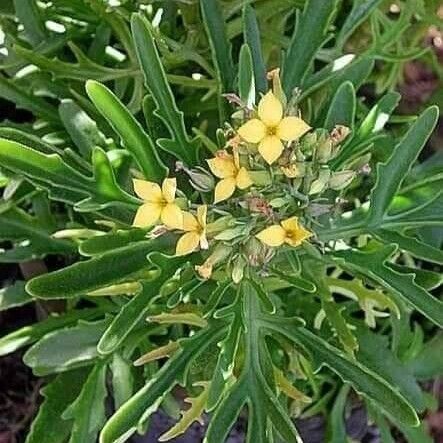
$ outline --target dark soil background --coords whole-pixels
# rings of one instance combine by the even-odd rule
[[[45,380],[34,377],[31,371],[22,363],[22,352],[17,352],[0,359],[0,443],[23,443],[29,427],[42,399],[39,392]],[[435,101],[434,98],[443,92],[436,74],[419,61],[406,64],[404,71],[404,81],[399,88],[403,98],[400,108],[403,113],[413,113],[425,104]],[[367,415],[357,402],[347,418],[347,430],[350,438],[361,443],[380,443],[378,430],[367,425]],[[35,306],[27,306],[0,313],[0,336],[38,320]],[[425,422],[432,434],[436,443],[443,443],[443,380],[435,380],[426,386],[427,390],[433,393],[439,400],[439,410],[425,417]],[[297,427],[306,443],[326,443],[325,431],[326,424],[323,416],[315,416],[297,421]],[[160,411],[154,415],[147,436],[133,438],[133,443],[158,443],[158,437],[173,424],[173,420]],[[10,103],[0,100],[0,121],[8,120],[17,122],[28,121],[30,116],[26,111],[18,110]],[[0,264],[0,287],[4,287],[17,278],[24,279],[21,268],[15,265]],[[203,441],[205,427],[195,423],[184,436],[170,441],[176,443],[197,443]],[[423,155],[427,157],[443,147],[443,125],[441,121]],[[427,43],[432,46],[438,55],[441,62],[443,62],[443,34],[431,28]],[[231,432],[227,443],[243,443],[247,422],[242,417]],[[396,442],[403,442],[402,435],[398,435]]]

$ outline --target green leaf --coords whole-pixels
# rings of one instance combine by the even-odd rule
[[[86,90],[90,99],[120,137],[123,145],[133,156],[135,160],[144,174],[145,178],[151,181],[160,182],[167,176],[168,170],[162,162],[158,154],[154,143],[150,137],[143,129],[141,125],[130,113],[120,100],[105,86],[95,81],[90,80],[86,84]]]
[[[417,119],[403,138],[397,145],[388,161],[384,164],[379,164],[377,168],[377,181],[371,193],[371,199],[367,222],[371,226],[375,227],[380,224],[386,214],[388,208],[399,189],[402,182],[417,158],[421,150],[435,127],[438,117],[438,107],[430,107]]]
[[[284,441],[301,443],[301,440],[285,408],[277,397],[275,386],[273,365],[264,338],[264,319],[271,319],[278,323],[283,322],[281,318],[276,320],[274,316],[263,314],[260,304],[260,299],[256,291],[257,285],[249,281],[243,281],[239,289],[239,296],[233,307],[234,322],[242,326],[244,355],[242,369],[234,384],[228,386],[218,405],[213,412],[204,442],[223,443],[226,439],[229,432],[244,405],[248,405],[249,424],[247,434],[247,441],[265,443],[269,441],[269,430],[267,420],[271,422],[276,432],[281,436]],[[225,360],[222,349],[219,360]],[[217,369],[221,368],[224,364],[217,364]],[[233,362],[225,361],[231,366]],[[214,373],[215,377],[218,377],[218,373]],[[290,321],[292,329],[294,324]]]
[[[235,77],[231,51],[231,45],[226,33],[225,24],[225,20],[223,16],[223,11],[218,0],[205,0],[200,2],[203,21],[208,38],[214,63],[221,86],[221,92],[233,92],[234,77]]]
[[[40,15],[36,2],[27,0],[14,0],[15,13],[18,19],[23,26],[25,34],[34,47],[46,39],[46,31],[43,19]]]
[[[249,4],[245,4],[243,11],[244,39],[245,43],[249,46],[251,52],[253,63],[254,74],[256,90],[257,94],[267,92],[267,86],[266,69],[261,48],[261,43],[260,32],[254,8]]]
[[[338,169],[344,162],[351,160],[359,155],[363,155],[381,136],[380,133],[388,121],[390,116],[397,106],[401,97],[399,93],[395,92],[387,92],[369,112],[356,132],[349,141],[347,141],[338,154],[331,163],[334,169]]]
[[[443,375],[443,354],[441,350],[443,347],[443,334],[440,333],[425,343],[419,354],[413,359],[407,363],[408,369],[413,373],[415,377],[421,380],[426,380]]]
[[[319,366],[325,365],[332,370],[343,379],[343,381],[351,384],[357,392],[375,402],[386,414],[407,425],[412,426],[418,426],[419,420],[416,413],[410,404],[386,381],[380,377],[380,376],[358,362],[353,360],[341,351],[309,331],[303,328],[290,328],[283,324],[273,323],[272,329],[281,333],[299,345],[307,351],[311,357]]]
[[[97,344],[104,331],[109,323],[108,319],[90,323],[81,321],[76,326],[63,329],[59,329],[49,333],[42,338],[27,351],[23,359],[26,365],[32,368],[35,375],[41,376],[53,373],[63,372],[76,368],[89,365],[98,358]]]
[[[111,206],[117,204],[132,208],[138,203],[138,199],[126,193],[116,184],[111,165],[101,149],[97,147],[94,152],[96,163],[96,172],[105,168],[110,179],[105,182],[98,182],[95,177],[86,176],[73,168],[64,161],[59,154],[45,154],[10,140],[0,139],[0,161],[3,166],[26,177],[31,181],[49,190],[51,195],[59,191],[66,191],[70,197],[74,196],[74,203],[82,199],[86,199],[95,203],[94,210]]]
[[[33,301],[32,297],[26,292],[25,287],[25,281],[17,281],[11,285],[4,288],[0,289],[0,312],[8,309],[24,305]]]
[[[16,330],[0,338],[0,356],[6,355],[35,342],[50,332],[71,325],[81,319],[85,320],[95,318],[103,314],[102,310],[93,308],[70,312],[64,315],[56,316],[54,315],[42,321],[29,326],[26,326]]]
[[[354,32],[371,14],[378,6],[381,2],[381,0],[359,0],[354,2],[351,11],[347,14],[345,22],[341,25],[340,29],[336,38],[336,50],[341,51],[346,41]]]
[[[28,282],[27,289],[33,296],[46,299],[57,298],[68,298],[87,293],[103,287],[130,279],[131,274],[134,274],[143,269],[148,267],[147,254],[157,250],[167,250],[171,245],[171,236],[162,236],[153,240],[135,243],[125,247],[110,251],[84,262],[79,262],[66,268],[44,275],[35,278]]]
[[[60,119],[63,123],[73,142],[75,143],[83,157],[89,159],[92,151],[95,146],[106,147],[106,141],[104,135],[100,133],[95,122],[77,103],[70,99],[65,99],[60,103],[59,108]]]
[[[346,384],[339,390],[333,405],[331,411],[329,423],[330,434],[330,443],[342,443],[347,441],[347,436],[345,422],[345,411],[347,400],[350,390],[350,386]]]
[[[164,397],[177,383],[182,381],[192,360],[196,358],[222,334],[223,332],[219,324],[217,328],[207,328],[200,331],[191,337],[180,341],[181,349],[171,358],[161,368],[149,382],[124,404],[114,414],[105,425],[101,433],[100,438],[100,443],[109,443],[122,442],[136,431],[138,424],[146,420],[158,407]]]
[[[272,269],[272,273],[276,275],[280,279],[285,281],[289,283],[293,286],[301,290],[306,292],[313,293],[316,291],[316,286],[311,282],[301,277],[291,274],[288,272],[283,272],[278,269],[274,267]]]
[[[85,383],[79,395],[71,405],[64,412],[62,418],[73,420],[73,425],[69,443],[77,443],[94,442],[106,419],[105,410],[105,400],[107,395],[106,386],[106,376],[107,366],[105,362],[100,362],[94,366]]]
[[[55,239],[51,237],[51,228],[49,228],[39,220],[16,207],[13,207],[1,213],[0,220],[0,239],[9,240],[17,244],[14,249],[2,251],[0,254],[0,262],[17,262],[28,261],[32,259],[42,257],[48,254],[72,254],[76,249],[74,244],[68,241],[64,240]],[[29,244],[23,245],[18,242],[26,241]]]
[[[437,325],[443,328],[443,302],[439,300],[416,283],[414,274],[402,274],[386,266],[386,263],[398,248],[391,245],[372,252],[362,252],[350,250],[334,252],[334,257],[339,264],[352,271],[368,277],[388,290],[391,291],[412,306]]]
[[[331,130],[337,125],[343,125],[352,129],[354,125],[355,114],[356,110],[356,96],[353,84],[350,82],[344,82],[338,89],[333,98],[326,117],[324,127],[329,130]]]
[[[254,74],[252,64],[252,58],[250,50],[247,44],[243,44],[240,51],[239,71],[238,82],[238,89],[240,98],[251,110],[255,102],[255,87]]]
[[[26,443],[65,443],[70,434],[72,426],[72,421],[60,419],[66,409],[77,397],[86,379],[87,373],[84,369],[80,369],[60,374],[52,381],[41,390],[41,395],[45,398],[40,406],[37,415],[33,421],[26,439]]]
[[[323,1],[325,0],[308,0],[303,12],[298,18],[291,42],[286,52],[282,68],[282,83],[286,94],[290,96],[294,88],[301,85],[312,64],[316,53],[322,46],[325,42],[328,29],[337,6],[338,0]]]
[[[151,24],[139,14],[134,14],[131,20],[131,24],[133,37],[138,59],[143,73],[146,85],[150,92],[157,106],[156,114],[164,123],[170,131],[172,139],[163,139],[157,140],[157,144],[163,149],[167,151],[181,160],[191,165],[195,164],[197,160],[197,153],[196,144],[190,141],[184,125],[183,113],[178,110],[175,101],[174,96],[168,83],[154,40]]]
[[[360,326],[355,332],[359,343],[359,349],[356,355],[357,360],[380,376],[392,386],[395,386],[401,395],[419,412],[423,412],[426,407],[423,394],[412,373],[395,355],[387,346],[387,341],[384,337],[371,332]]]
[[[141,291],[122,307],[109,326],[98,344],[98,351],[102,354],[108,354],[116,350],[117,348],[140,321],[146,317],[149,310],[150,310],[152,301],[159,296],[161,287],[176,271],[180,264],[184,262],[184,258],[181,257],[177,258],[162,256],[163,265],[161,268],[161,274],[152,282],[143,282]],[[152,255],[148,259],[152,259]]]
[[[30,111],[36,115],[50,122],[58,123],[59,119],[58,112],[50,103],[39,97],[32,96],[16,85],[15,85],[13,81],[5,78],[1,73],[0,76],[0,96],[14,103],[19,108],[25,109]]]
[[[82,255],[89,256],[93,256],[102,254],[105,252],[113,250],[127,246],[131,243],[145,240],[146,236],[146,230],[135,228],[132,229],[118,230],[114,232],[90,238],[83,241],[79,247],[79,251]]]
[[[118,353],[114,353],[112,356],[112,360],[110,364],[110,368],[112,373],[112,390],[115,410],[119,409],[121,405],[125,403],[133,395],[134,389],[134,375],[132,371],[133,364]]]
[[[443,251],[432,246],[428,245],[413,237],[408,236],[398,232],[382,229],[378,229],[371,232],[374,236],[385,243],[396,244],[399,248],[408,252],[412,255],[418,258],[442,265],[443,265]]]

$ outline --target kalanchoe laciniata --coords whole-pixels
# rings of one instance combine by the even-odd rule
[[[177,164],[177,171],[184,171],[188,176],[191,186],[203,193],[205,201],[187,201],[181,210],[175,199],[175,178],[166,178],[161,189],[157,184],[134,180],[135,191],[145,202],[137,212],[134,225],[141,227],[149,227],[161,221],[166,229],[179,234],[176,249],[176,256],[186,255],[199,250],[208,256],[203,263],[194,267],[202,279],[210,279],[214,269],[224,267],[230,274],[234,282],[238,282],[254,268],[261,272],[263,268],[280,249],[301,247],[305,241],[316,243],[315,226],[321,216],[332,209],[339,200],[338,192],[350,185],[356,174],[353,170],[331,171],[327,163],[339,152],[341,142],[349,135],[349,129],[343,126],[337,126],[330,132],[323,129],[312,129],[301,117],[293,99],[288,101],[281,91],[277,70],[272,73],[273,89],[263,95],[254,109],[249,109],[238,100],[234,126],[227,125],[225,145],[203,164],[196,169],[191,169],[182,163]],[[200,182],[210,183],[211,172],[215,179],[216,185],[202,187]],[[327,211],[317,211],[319,205]],[[156,235],[167,230],[155,230]],[[213,195],[207,198],[209,190]]]

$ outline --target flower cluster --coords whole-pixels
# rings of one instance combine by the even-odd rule
[[[202,265],[195,267],[201,278],[210,278],[214,267],[224,262],[229,267],[234,281],[240,281],[247,266],[263,266],[275,253],[275,249],[285,245],[295,248],[314,235],[310,228],[315,207],[323,207],[318,195],[329,190],[339,190],[349,185],[355,175],[354,171],[332,172],[326,163],[335,156],[341,142],[348,134],[347,128],[337,127],[330,133],[323,130],[314,131],[299,115],[296,107],[284,105],[288,102],[274,83],[274,91],[267,92],[260,100],[256,109],[241,105],[235,116],[240,116],[241,123],[227,128],[225,144],[214,156],[206,161],[209,171],[201,167],[192,170],[181,164],[179,168],[188,174],[192,186],[201,192],[201,200],[204,204],[196,205],[176,196],[176,178],[166,178],[162,185],[142,180],[134,180],[134,191],[144,202],[139,208],[134,221],[134,226],[146,228],[162,223],[166,229],[181,233],[176,245],[176,255],[186,255],[198,251],[210,250],[210,254]],[[214,193],[209,198],[208,192]]]

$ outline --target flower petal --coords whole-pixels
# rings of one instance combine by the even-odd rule
[[[198,248],[200,239],[198,234],[194,232],[188,232],[181,236],[177,243],[176,248],[176,256],[180,256],[189,254],[193,252]]]
[[[163,223],[167,227],[171,229],[183,229],[183,212],[176,204],[170,203],[163,207],[161,214],[161,219]]]
[[[176,189],[177,187],[176,178],[165,178],[162,184],[162,192],[163,196],[167,203],[173,203],[175,199]]]
[[[182,212],[183,218],[183,230],[186,231],[195,231],[198,229],[199,225],[197,220],[195,216],[188,212],[183,212],[185,211]]]
[[[266,126],[261,120],[257,119],[252,119],[245,123],[238,129],[238,133],[246,142],[251,143],[257,143],[261,141],[266,134]]]
[[[276,136],[285,141],[289,141],[296,140],[310,130],[312,128],[305,122],[300,118],[293,116],[289,116],[284,118],[278,125],[276,129]]]
[[[236,172],[234,161],[232,156],[227,154],[226,157],[220,158],[222,157],[216,157],[212,159],[207,160],[207,162],[211,171],[216,177],[221,178],[233,177]]]
[[[159,220],[161,212],[161,207],[159,204],[151,203],[145,203],[138,208],[136,215],[133,222],[133,226],[143,228],[149,227],[155,224]]]
[[[197,208],[197,216],[198,224],[203,228],[205,228],[207,223],[206,224],[207,216],[207,205],[202,205]]]
[[[281,140],[276,136],[266,136],[260,143],[258,149],[260,153],[267,163],[271,164],[278,159],[281,155],[283,151],[283,146]]]
[[[294,216],[282,221],[281,222],[282,227],[287,231],[290,232],[297,232],[299,228],[298,218]]]
[[[236,184],[236,180],[234,177],[230,177],[221,180],[217,184],[215,188],[214,203],[217,203],[227,199],[232,196],[235,190]]]
[[[236,177],[236,186],[240,189],[245,189],[252,185],[252,181],[246,168],[242,167],[241,167]]]
[[[285,242],[286,232],[280,225],[273,225],[258,233],[256,236],[260,241],[266,245],[273,247],[276,247],[281,245]]]
[[[133,179],[133,183],[134,191],[136,195],[145,201],[158,202],[162,201],[162,192],[160,187],[157,183],[144,180],[137,179]]]
[[[268,127],[275,127],[279,124],[282,119],[283,115],[283,107],[281,103],[273,93],[270,90],[260,101],[258,107],[258,114],[261,121]]]

